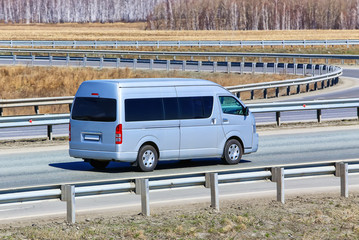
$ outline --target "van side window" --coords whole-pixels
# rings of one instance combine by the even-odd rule
[[[169,98],[155,98],[133,99],[125,99],[125,122],[138,121],[149,121],[168,120],[191,119],[209,118],[211,116],[213,107],[213,96],[207,96],[203,97],[191,97]]]
[[[178,101],[178,98],[163,98],[164,109],[165,113],[165,120],[175,120],[179,119]]]
[[[221,104],[222,112],[226,114],[240,115],[244,115],[244,108],[241,104],[241,103],[236,100],[235,98],[227,96],[220,96],[219,99]]]
[[[180,118],[181,119],[191,119],[208,118],[211,116],[213,107],[213,97],[208,96],[204,97],[183,97],[179,98]]]
[[[163,107],[162,98],[147,98],[145,99],[126,99],[125,102],[125,121],[147,121],[164,120],[164,111]]]

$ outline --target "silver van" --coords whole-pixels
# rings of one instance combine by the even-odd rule
[[[200,158],[221,158],[228,164],[236,164],[241,161],[242,154],[256,152],[258,147],[258,138],[254,117],[243,103],[223,87],[210,81],[197,79],[159,79],[135,79],[95,80],[83,82],[76,93],[71,112],[69,138],[70,145],[69,152],[70,156],[83,159],[96,168],[105,168],[110,161],[130,162],[143,171],[151,171],[156,167],[158,160],[178,160]]]

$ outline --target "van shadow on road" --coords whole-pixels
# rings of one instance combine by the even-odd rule
[[[60,168],[65,170],[78,171],[98,172],[109,173],[137,172],[140,172],[137,168],[133,166],[129,163],[119,162],[111,162],[106,169],[101,170],[93,168],[89,163],[82,161],[75,161],[77,162],[55,163],[49,164],[50,167]],[[188,168],[201,168],[201,170],[205,170],[206,167],[217,166],[215,165],[221,166],[225,166],[221,159],[191,159],[193,160],[160,161],[157,166],[155,170],[166,170]],[[250,161],[242,159],[239,164],[245,163],[249,163]]]

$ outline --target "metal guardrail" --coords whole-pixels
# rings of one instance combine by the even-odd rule
[[[196,57],[207,57],[209,62],[213,57],[229,59],[227,58],[241,58],[244,63],[246,58],[253,58],[258,59],[258,62],[262,62],[262,58],[273,58],[277,64],[280,59],[292,59],[294,64],[299,59],[307,59],[311,65],[314,59],[325,59],[327,65],[330,59],[342,60],[343,65],[345,60],[356,60],[355,64],[359,64],[359,55],[325,54],[309,54],[287,53],[265,53],[221,52],[196,52],[154,51],[129,51],[107,50],[93,50],[71,49],[32,49],[10,48],[0,48],[0,52],[2,55],[18,53],[31,55],[35,57],[35,54],[53,56],[51,55],[58,54],[71,55],[71,57],[78,56],[96,55],[97,56],[117,56],[120,58],[124,58],[124,56],[130,56],[133,58],[137,56],[140,60],[144,56],[151,56],[157,59],[163,57],[167,58],[171,57],[175,60],[177,57],[188,58],[192,60]],[[22,55],[20,56],[27,57],[26,55]]]
[[[344,46],[359,45],[359,40],[355,39],[340,39],[336,40],[244,40],[230,41],[226,40],[220,41],[78,41],[74,40],[70,41],[59,41],[37,40],[0,40],[0,46],[15,47],[50,47],[54,48],[59,47],[70,47],[74,48],[81,47],[91,47],[95,48],[100,47],[110,47],[114,48],[125,47],[137,47],[135,48],[144,47],[186,47],[255,47],[268,47],[278,46],[282,47],[299,46],[305,47],[310,46]]]
[[[322,82],[322,88],[332,86],[338,82],[343,70],[339,67],[324,65],[309,64],[267,63],[230,62],[202,61],[170,60],[138,59],[104,58],[103,56],[99,57],[89,57],[83,56],[79,57],[61,56],[45,56],[23,55],[18,56],[13,54],[9,56],[0,56],[0,59],[6,59],[12,61],[13,65],[21,63],[35,65],[35,61],[48,61],[50,66],[56,64],[69,66],[71,61],[76,63],[83,67],[89,66],[90,62],[92,67],[104,68],[104,63],[108,63],[107,67],[120,67],[120,63],[131,63],[133,69],[137,69],[139,63],[141,63],[143,68],[154,69],[154,65],[158,65],[167,70],[174,69],[185,71],[192,65],[192,71],[201,71],[205,68],[217,73],[221,67],[222,71],[229,73],[234,72],[238,72],[242,74],[245,72],[245,67],[250,68],[249,72],[254,73],[261,67],[262,73],[278,73],[282,68],[282,72],[289,73],[289,69],[293,69],[293,74],[298,74],[301,69],[303,75],[311,74],[312,77],[291,80],[245,85],[232,86],[227,88],[232,92],[235,93],[240,97],[240,92],[247,91],[251,91],[251,99],[254,99],[254,90],[263,89],[263,97],[267,99],[267,88],[276,88],[276,92],[275,96],[279,97],[279,87],[287,87],[287,95],[290,95],[291,86],[297,85],[297,93],[300,93],[300,86],[307,83],[306,91],[309,92],[309,83],[315,83],[314,90],[318,88],[317,82]],[[35,50],[38,51],[44,51],[48,54],[53,54],[47,50]],[[320,76],[314,76],[317,71]],[[180,65],[180,69],[173,67]],[[98,65],[93,65],[94,62],[98,62]],[[101,51],[95,53],[102,55]],[[67,51],[65,50],[54,50],[57,51]],[[27,50],[20,50],[27,52]]]
[[[244,168],[236,170],[227,170],[190,173],[188,174],[175,174],[152,177],[136,178],[88,182],[80,183],[73,183],[43,186],[39,186],[0,190],[0,204],[53,199],[59,199],[67,202],[67,221],[71,223],[75,223],[76,218],[75,214],[76,210],[75,201],[75,197],[124,192],[134,192],[141,196],[142,215],[150,216],[150,201],[149,196],[150,190],[157,189],[170,189],[191,186],[199,186],[210,188],[211,202],[211,207],[215,209],[219,210],[219,185],[230,183],[235,183],[261,181],[271,181],[276,183],[277,189],[277,200],[285,204],[285,188],[284,186],[286,178],[296,178],[312,176],[333,176],[340,177],[341,197],[348,197],[348,177],[349,173],[355,173],[359,172],[359,159],[352,159],[350,160],[345,160],[321,162],[296,164],[276,165],[272,165],[260,167]]]
[[[322,121],[322,109],[332,109],[353,108],[357,108],[357,116],[359,121],[359,98],[355,98],[353,99],[320,100],[310,101],[282,102],[270,103],[247,104],[252,113],[270,113],[272,112],[276,114],[276,122],[279,127],[281,124],[281,112],[294,111],[301,111],[316,110],[317,114],[317,120],[320,124]],[[35,126],[47,126],[47,135],[50,140],[53,138],[52,133],[52,126],[54,125],[69,124],[69,114],[49,114],[47,115],[33,115],[29,116],[7,117],[0,117],[0,128],[20,127]],[[64,104],[71,104],[72,102],[71,97],[65,97],[70,99]],[[37,99],[37,103],[41,102],[40,99]],[[341,116],[342,120],[346,117]]]

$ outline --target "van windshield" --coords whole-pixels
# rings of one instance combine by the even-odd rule
[[[74,102],[74,106],[73,107],[71,116],[73,120],[92,121],[108,122],[112,122],[116,121],[116,99],[103,98],[83,97],[77,97]]]

